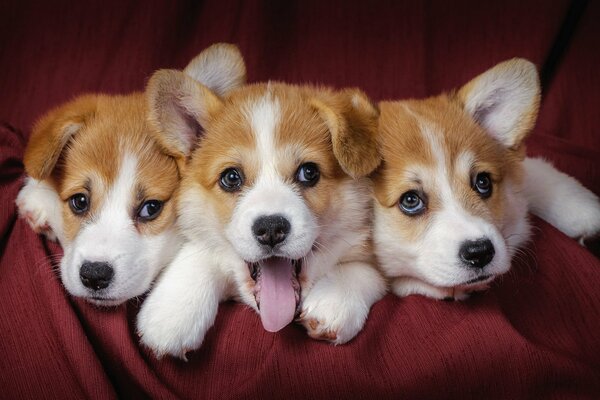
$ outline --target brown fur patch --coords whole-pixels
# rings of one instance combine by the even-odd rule
[[[35,126],[25,160],[26,170],[40,177],[45,173],[52,173],[47,180],[53,184],[64,203],[63,208],[64,229],[67,240],[72,240],[85,222],[93,218],[103,205],[106,196],[118,174],[123,157],[128,152],[138,160],[136,183],[132,189],[131,208],[130,213],[140,232],[157,233],[172,225],[175,219],[175,208],[170,200],[180,179],[176,161],[164,153],[155,140],[146,122],[146,109],[144,96],[140,93],[127,96],[114,96],[92,95],[81,97],[49,113]],[[165,201],[163,211],[156,219],[143,223],[135,219],[139,206],[145,201],[152,199]],[[74,214],[69,207],[69,198],[78,193],[88,194],[90,201],[90,211],[81,215]],[[76,130],[66,135],[65,128],[74,124],[78,125]],[[53,146],[43,151],[42,143]],[[55,165],[49,166],[56,156]]]

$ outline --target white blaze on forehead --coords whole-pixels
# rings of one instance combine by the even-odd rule
[[[121,162],[118,174],[113,184],[109,189],[101,211],[99,217],[99,223],[111,221],[110,222],[121,226],[124,224],[128,225],[127,222],[131,222],[131,217],[130,213],[133,206],[132,200],[135,196],[135,187],[137,171],[137,160],[133,155],[126,153]]]
[[[257,101],[249,105],[247,114],[256,143],[256,149],[260,162],[261,169],[259,172],[259,179],[266,176],[276,177],[276,150],[275,146],[276,132],[281,116],[281,108],[278,100],[273,97],[271,90],[267,87],[267,92]]]
[[[436,190],[441,202],[442,207],[455,207],[455,202],[450,175],[450,171],[448,167],[446,149],[442,140],[443,132],[439,132],[442,128],[431,122],[422,119],[413,114],[417,119],[422,137],[427,144],[433,157],[431,174],[433,179],[434,186],[431,186]]]

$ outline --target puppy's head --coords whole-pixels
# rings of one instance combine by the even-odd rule
[[[374,238],[379,259],[387,275],[414,277],[436,287],[470,289],[480,287],[508,270],[515,246],[524,240],[527,232],[524,202],[520,201],[521,160],[524,153],[522,142],[534,124],[539,104],[539,84],[535,67],[527,61],[515,59],[500,64],[471,81],[455,93],[427,99],[382,103],[379,127],[379,141],[383,159],[380,169],[374,174],[375,214]]]
[[[272,83],[246,86],[221,101],[205,87],[195,84],[176,72],[154,77],[162,82],[180,80],[175,93],[187,93],[176,97],[175,105],[170,107],[181,112],[167,114],[172,124],[197,129],[198,124],[206,131],[191,160],[182,188],[180,211],[184,231],[188,237],[212,241],[212,245],[226,253],[235,253],[247,265],[236,274],[245,276],[241,295],[256,299],[265,328],[274,331],[286,325],[294,316],[299,300],[298,274],[303,267],[303,259],[313,252],[329,251],[327,240],[352,218],[346,210],[351,209],[353,178],[369,174],[379,163],[375,137],[378,111],[359,90],[337,92]],[[362,215],[359,223],[364,223]]]
[[[154,90],[150,87],[146,93],[123,96],[90,95],[78,98],[50,112],[35,125],[25,156],[26,172],[33,178],[50,182],[62,200],[63,240],[64,256],[61,262],[61,279],[70,293],[101,305],[114,305],[144,293],[162,268],[169,262],[177,249],[179,242],[175,227],[176,212],[175,197],[186,158],[191,152],[194,140],[184,132],[164,132],[148,120],[150,114],[147,103],[154,104]],[[228,64],[233,59],[241,59],[237,49],[223,45],[216,45],[204,51],[186,69],[187,74],[206,79],[208,84],[224,92],[237,85],[236,81],[244,78],[243,64]],[[205,68],[214,69],[221,59],[224,64],[217,75],[201,76],[194,67],[199,58]],[[227,65],[233,65],[229,72],[230,82],[223,78],[227,70]]]
[[[26,172],[35,179],[52,181],[62,202],[63,238],[64,257],[61,262],[61,278],[68,291],[73,295],[83,297],[102,305],[118,304],[147,290],[153,279],[177,246],[176,235],[174,230],[175,210],[173,195],[180,179],[176,161],[161,150],[146,122],[145,98],[141,93],[129,96],[87,96],[81,97],[49,113],[34,128],[25,157]]]

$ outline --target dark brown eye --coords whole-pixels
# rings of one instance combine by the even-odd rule
[[[82,193],[77,193],[69,198],[69,205],[72,211],[76,214],[82,214],[89,210],[89,200],[87,195]]]
[[[486,171],[481,173],[477,174],[475,178],[472,186],[475,191],[477,191],[479,195],[483,198],[489,198],[492,193],[493,184],[490,175]]]
[[[158,200],[149,200],[144,202],[140,208],[138,212],[138,218],[144,222],[153,220],[158,217],[158,216],[162,210],[163,202]]]
[[[240,190],[244,182],[243,175],[238,169],[234,168],[229,168],[224,170],[221,174],[219,182],[220,187],[224,190],[228,192],[234,192]]]
[[[420,214],[426,210],[426,200],[423,198],[426,196],[419,194],[416,190],[412,190],[407,192],[402,195],[399,201],[399,207],[403,213],[409,216],[414,216]]]
[[[317,184],[320,177],[320,172],[318,166],[312,162],[308,162],[301,165],[297,170],[295,180],[305,187],[311,187]]]

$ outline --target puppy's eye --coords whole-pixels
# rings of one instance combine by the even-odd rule
[[[315,185],[319,180],[320,176],[320,172],[318,166],[312,162],[308,162],[301,165],[297,170],[295,179],[301,184],[306,187],[311,187]]]
[[[407,192],[402,195],[399,201],[399,207],[403,213],[409,216],[414,216],[419,214],[425,211],[426,207],[426,202],[423,198],[424,196],[419,194],[417,191],[412,190]]]
[[[238,169],[234,168],[228,168],[222,172],[220,177],[219,184],[222,189],[228,192],[234,192],[240,190],[244,182],[243,175]]]
[[[481,173],[477,174],[473,182],[473,189],[478,192],[479,195],[483,198],[489,198],[492,193],[493,184],[490,175],[486,171]]]
[[[149,200],[144,202],[140,208],[137,214],[140,220],[144,221],[149,221],[153,220],[158,217],[163,207],[163,202],[158,200]]]
[[[89,200],[87,195],[82,193],[77,193],[69,198],[69,205],[72,211],[76,214],[82,214],[89,210]]]

